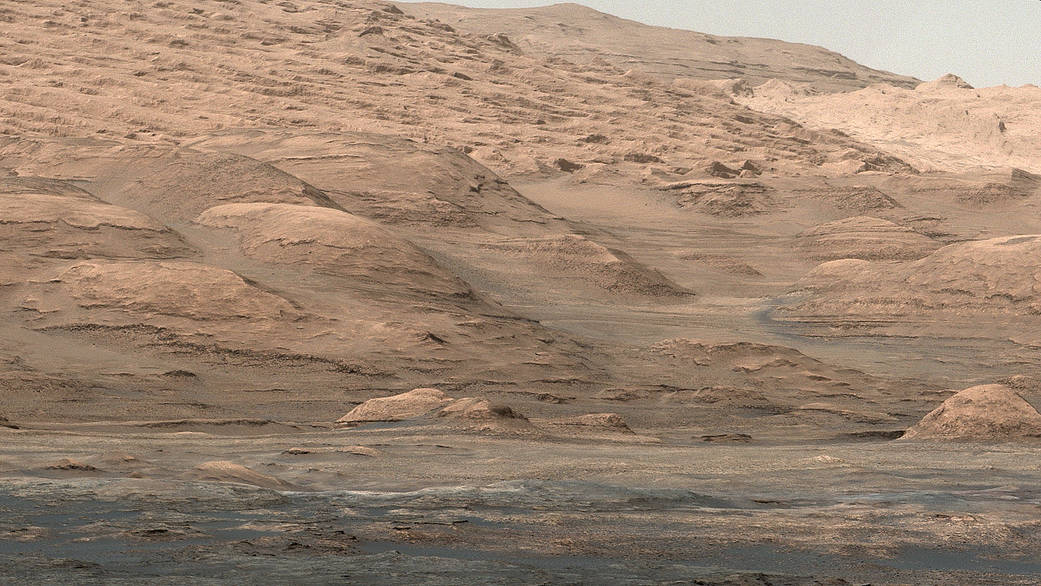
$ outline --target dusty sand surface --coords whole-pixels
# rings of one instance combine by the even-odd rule
[[[645,27],[573,5],[493,12],[430,4],[243,0],[239,2],[15,2],[0,7],[0,552],[0,581],[40,583],[657,583],[677,580],[705,584],[1038,583],[1041,539],[1039,476],[1041,155],[1030,132],[1036,88],[969,89],[952,77],[929,83],[866,68],[819,47]]]

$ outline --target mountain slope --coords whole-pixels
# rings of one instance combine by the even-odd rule
[[[809,93],[803,87],[777,83],[753,89],[751,94],[737,95],[734,99],[755,109],[789,117],[813,128],[834,128],[900,157],[925,170],[965,171],[976,167],[1018,167],[1034,173],[1041,173],[1041,144],[1037,131],[1041,124],[1041,88],[1029,86],[1015,88],[1004,86],[974,89],[952,75],[910,89],[881,85],[843,94],[824,95]]]
[[[579,171],[583,177],[632,183],[687,175],[715,162],[740,167],[746,158],[781,172],[821,172],[831,162],[883,160],[878,150],[829,132],[811,132],[785,118],[755,113],[711,88],[670,86],[605,60],[573,63],[559,57],[522,53],[499,37],[487,38],[403,13],[392,5],[370,0],[331,2],[316,0],[277,4],[256,2],[100,2],[78,5],[46,0],[0,7],[0,76],[6,88],[0,96],[0,133],[17,135],[98,136],[134,143],[179,143],[196,136],[233,127],[279,127],[331,132],[364,131],[391,134],[463,150],[499,173],[548,175]],[[896,171],[906,168],[891,159],[882,167]]]
[[[879,83],[912,88],[919,83],[913,78],[868,68],[825,48],[770,39],[719,36],[690,31],[651,26],[605,14],[578,4],[564,3],[544,7],[515,9],[475,9],[439,3],[402,3],[397,6],[407,13],[422,18],[437,19],[459,30],[481,35],[505,34],[521,51],[535,55],[555,56],[580,64],[605,62],[624,70],[632,69],[662,82],[670,82],[678,78],[709,79],[743,79],[753,85],[772,79],[808,84],[814,89],[828,92],[853,90]]]

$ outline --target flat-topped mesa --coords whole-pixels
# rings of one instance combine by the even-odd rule
[[[1010,441],[1041,440],[1041,414],[1028,402],[1011,388],[1003,384],[991,384],[972,387],[955,394],[926,416],[916,425],[909,429],[903,439],[961,440],[966,441]]]

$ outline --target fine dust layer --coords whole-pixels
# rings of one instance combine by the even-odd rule
[[[170,581],[285,581],[434,582],[658,581],[700,579],[710,584],[800,584],[815,578],[830,583],[1035,583],[1041,576],[1036,554],[1041,532],[1035,513],[1041,499],[1031,479],[1037,475],[1037,448],[950,446],[870,440],[783,443],[764,441],[733,445],[676,440],[664,445],[566,441],[550,444],[510,438],[435,435],[401,428],[360,427],[347,431],[328,430],[239,435],[105,431],[74,435],[49,430],[6,434],[0,504],[6,513],[0,524],[0,577],[7,581],[106,583],[116,580],[143,582],[161,576]]]

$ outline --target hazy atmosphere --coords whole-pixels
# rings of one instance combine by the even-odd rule
[[[913,2],[890,0],[864,2],[853,0],[772,0],[764,2],[745,0],[584,0],[581,4],[618,16],[658,26],[679,28],[719,35],[764,37],[822,46],[868,66],[928,80],[953,72],[976,86],[1041,84],[1041,2],[1030,0],[989,1],[963,0],[924,0]],[[537,0],[460,0],[458,4],[483,8],[508,8],[545,6],[553,3]]]
[[[500,9],[504,0],[457,5],[360,0],[0,0],[0,584],[137,584],[698,584],[704,586],[1041,585],[1041,93],[1036,0],[971,2],[609,1]]]

